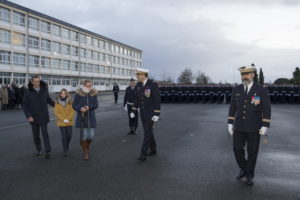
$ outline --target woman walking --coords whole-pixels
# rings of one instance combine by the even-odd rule
[[[62,142],[64,154],[65,158],[69,156],[69,146],[72,136],[72,132],[73,120],[75,112],[72,107],[72,99],[67,90],[66,89],[62,89],[59,94],[59,95],[56,99],[54,111],[57,121],[57,126],[59,127],[61,134],[62,138]]]
[[[83,152],[83,160],[88,160],[89,158],[89,153],[90,145],[92,142],[94,135],[94,130],[96,127],[96,118],[95,111],[98,107],[97,92],[97,90],[93,88],[91,80],[88,79],[83,82],[83,86],[77,90],[74,100],[73,105],[74,110],[77,112],[76,123],[76,128],[80,128],[81,129],[80,140],[80,145],[82,146]]]

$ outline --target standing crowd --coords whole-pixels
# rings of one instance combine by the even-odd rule
[[[20,86],[14,83],[10,84],[11,85],[2,84],[0,90],[0,95],[1,111],[12,110],[21,108],[22,101],[25,93],[27,89],[25,86],[25,85]]]

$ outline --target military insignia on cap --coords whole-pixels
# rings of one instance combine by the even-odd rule
[[[246,73],[256,72],[256,68],[253,66],[243,66],[239,68],[239,70],[241,74]]]

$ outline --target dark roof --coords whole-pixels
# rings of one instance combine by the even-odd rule
[[[125,44],[112,39],[101,35],[87,30],[71,24],[55,18],[44,14],[33,10],[22,6],[11,2],[6,0],[0,0],[0,3],[2,3],[6,5],[23,11],[43,18],[69,27],[88,34],[93,36],[98,37],[111,42],[121,45],[125,47],[130,48],[137,51],[142,52],[142,50],[141,50]]]

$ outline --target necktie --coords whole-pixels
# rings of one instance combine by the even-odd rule
[[[248,86],[246,86],[245,91],[245,95],[247,95],[248,91]]]

